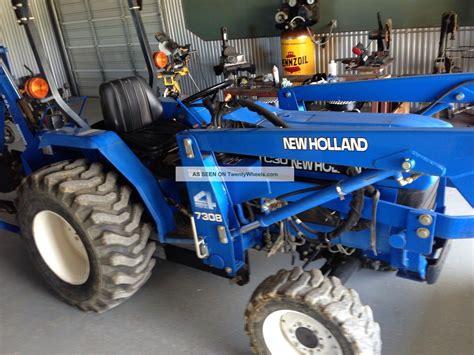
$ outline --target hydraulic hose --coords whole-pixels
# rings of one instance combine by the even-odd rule
[[[320,240],[328,242],[331,239],[335,238],[346,232],[350,231],[353,227],[357,225],[360,220],[362,211],[364,206],[364,196],[366,188],[362,188],[352,192],[352,199],[350,203],[350,211],[348,215],[347,219],[343,220],[341,224],[336,227],[336,228],[329,232],[321,232],[314,230],[300,221],[301,227],[307,231],[318,236]],[[350,176],[353,176],[357,174],[356,169],[349,168],[346,173]]]
[[[281,119],[274,113],[267,109],[259,105],[255,102],[251,100],[245,99],[239,99],[238,102],[242,107],[246,107],[249,110],[258,114],[262,116],[270,122],[277,127],[285,128],[289,128],[289,126]]]
[[[322,238],[329,240],[337,237],[346,232],[351,230],[353,226],[355,226],[360,219],[362,210],[364,206],[364,189],[360,189],[352,192],[352,200],[350,204],[351,209],[347,218],[340,225],[330,232],[326,233],[322,233]]]

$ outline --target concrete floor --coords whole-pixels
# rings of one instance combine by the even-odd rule
[[[248,340],[244,332],[243,312],[252,291],[265,277],[283,267],[289,267],[289,257],[282,255],[269,259],[257,252],[251,253],[252,279],[249,285],[242,287],[231,285],[225,279],[166,261],[159,261],[149,282],[136,295],[119,307],[101,315],[84,313],[61,302],[46,288],[30,262],[20,239],[12,234],[0,233],[0,354],[48,354],[93,353],[136,354],[145,353],[168,354],[190,353],[197,354],[249,354]],[[470,240],[460,240],[455,242],[439,282],[432,286],[398,278],[392,273],[380,273],[368,270],[360,271],[347,284],[358,291],[363,301],[371,306],[382,329],[384,354],[472,354],[474,350],[474,266],[473,261],[474,243]],[[450,190],[450,214],[471,214],[474,212],[458,194]]]

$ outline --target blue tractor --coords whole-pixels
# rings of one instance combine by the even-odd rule
[[[62,100],[55,85],[26,1],[15,0],[17,18],[36,44],[35,53],[49,84],[47,100],[54,100],[62,113],[32,121],[5,60],[0,65],[0,130],[10,126],[10,137],[1,136],[2,192],[17,191],[15,204],[2,203],[17,215],[18,226],[0,221],[0,228],[21,234],[32,259],[47,284],[65,301],[85,311],[104,312],[122,303],[143,286],[152,273],[156,254],[222,276],[242,286],[249,281],[249,249],[255,249],[270,255],[284,251],[301,260],[303,265],[271,275],[256,288],[245,311],[246,327],[253,351],[260,354],[380,354],[381,348],[380,330],[369,307],[362,304],[356,291],[342,285],[360,267],[398,271],[396,275],[421,282],[434,283],[447,256],[451,239],[474,237],[474,216],[461,217],[445,215],[445,187],[454,186],[473,207],[474,142],[472,129],[459,129],[431,116],[452,104],[474,102],[474,73],[400,78],[286,88],[279,92],[279,108],[247,99],[219,102],[217,93],[230,84],[226,81],[183,99],[159,98],[142,78],[132,77],[105,83],[99,88],[104,121],[91,126]],[[386,114],[305,111],[306,101],[429,102],[416,114]],[[294,172],[294,178],[284,182],[264,174],[286,168]],[[223,177],[233,171],[259,178],[235,181]],[[311,269],[312,261],[326,260],[322,269]]]

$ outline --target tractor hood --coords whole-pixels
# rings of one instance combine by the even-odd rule
[[[356,112],[306,111],[306,112],[283,111],[277,115],[281,118],[291,127],[296,128],[314,128],[315,125],[325,127],[350,127],[363,129],[366,128],[386,127],[399,128],[448,128],[453,126],[441,120],[415,114],[381,114],[375,113],[369,114],[365,113],[364,115]]]
[[[257,101],[256,103],[264,109],[273,113],[287,123],[290,128],[301,129],[311,129],[316,127],[323,128],[352,128],[356,129],[373,128],[450,128],[452,125],[441,120],[430,117],[414,114],[393,114],[371,113],[345,112],[319,111],[294,111],[282,110],[273,106]],[[229,114],[225,115],[225,119],[236,121],[247,122],[269,128],[275,127],[270,122],[254,111],[250,111],[246,108],[241,108]]]

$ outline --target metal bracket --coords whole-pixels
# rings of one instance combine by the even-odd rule
[[[228,242],[228,240],[225,226],[221,225],[220,224],[217,228],[219,239],[219,241],[223,244],[227,244]]]
[[[345,195],[339,183],[340,182],[338,182],[335,187],[337,194],[338,192],[339,198],[341,201],[345,200]]]
[[[191,215],[190,220],[192,229],[193,237],[195,244],[195,248],[196,254],[199,259],[204,259],[208,257],[209,256],[209,252],[204,240],[199,238],[198,233],[197,235],[197,230],[194,217],[192,216]]]
[[[420,172],[427,174],[439,176],[443,176],[446,172],[446,167],[429,158],[414,151],[410,150],[400,151],[400,152],[385,156],[374,161],[374,166],[379,169],[397,169],[405,171],[408,166],[403,164],[413,161],[416,161],[416,166],[411,167],[409,171],[414,172]]]
[[[194,157],[194,153],[192,145],[192,140],[189,138],[185,138],[183,141],[184,146],[186,155],[188,158],[193,159]]]
[[[432,252],[436,223],[436,214],[430,211],[420,214],[420,211],[410,211],[408,215],[407,234],[406,246],[405,249],[411,251],[422,254],[428,255]]]

